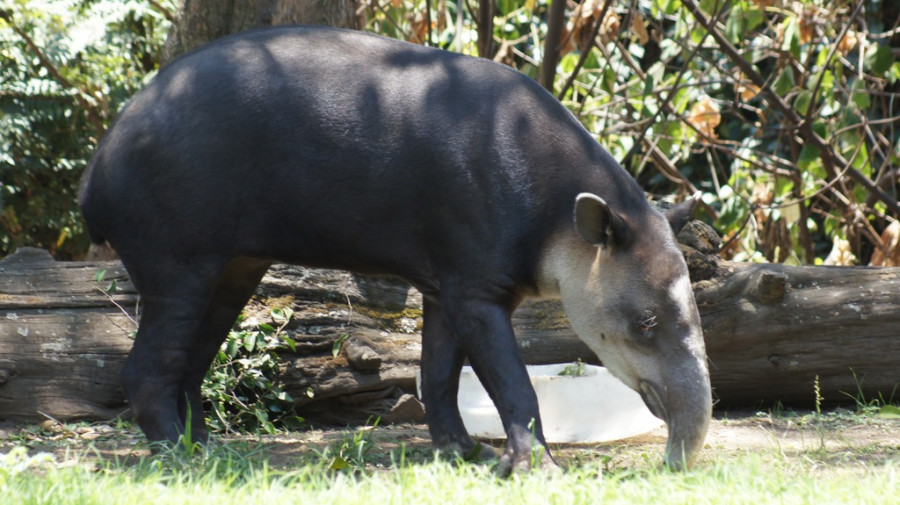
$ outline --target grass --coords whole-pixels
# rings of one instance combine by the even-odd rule
[[[457,503],[574,504],[587,503],[668,504],[741,504],[782,503],[797,504],[900,503],[900,445],[849,446],[840,442],[842,431],[880,423],[878,429],[897,430],[898,421],[841,413],[783,414],[772,420],[778,430],[816,424],[808,430],[814,440],[792,451],[776,443],[764,448],[728,450],[711,440],[695,470],[677,474],[660,468],[658,447],[639,443],[555,451],[567,468],[566,472],[517,475],[507,479],[498,478],[489,465],[442,459],[422,447],[409,447],[377,438],[380,428],[344,430],[319,449],[298,452],[272,466],[271,441],[236,440],[214,443],[204,450],[165,450],[155,456],[110,455],[91,445],[75,445],[66,453],[56,448],[54,454],[36,452],[34,440],[13,440],[0,447],[0,496],[8,504],[194,504],[199,503],[233,504],[304,503],[347,505]],[[747,419],[719,421],[726,430],[729,423],[747,423]],[[759,415],[748,422],[762,423]]]
[[[0,467],[0,493],[10,504],[126,504],[139,503],[170,504],[209,502],[220,504],[273,503],[308,503],[340,505],[410,503],[456,503],[577,504],[582,503],[725,504],[796,503],[800,504],[897,503],[900,499],[900,469],[893,463],[870,467],[861,472],[846,473],[830,468],[774,461],[766,455],[748,453],[731,460],[707,464],[687,473],[673,473],[650,467],[608,474],[597,464],[586,464],[559,474],[535,473],[500,480],[487,466],[435,460],[426,464],[404,464],[382,471],[353,473],[328,471],[325,464],[308,464],[291,471],[274,471],[264,464],[236,454],[217,455],[201,464],[185,468],[167,465],[164,457],[132,466],[109,464],[98,469],[75,463],[61,467],[41,457],[23,457],[13,452]]]

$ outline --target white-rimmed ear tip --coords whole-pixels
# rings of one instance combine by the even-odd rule
[[[595,194],[587,192],[581,192],[576,197],[576,202],[587,199],[595,201],[603,205],[607,205],[606,201],[601,197]]]

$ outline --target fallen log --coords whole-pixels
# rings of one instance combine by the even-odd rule
[[[900,269],[727,264],[714,258],[715,245],[695,235],[686,249],[703,322],[714,392],[719,406],[764,407],[775,402],[805,407],[817,401],[816,390],[822,403],[852,403],[855,398],[897,400],[900,377]],[[55,263],[45,251],[26,249],[0,262],[0,419],[35,420],[43,413],[61,420],[113,418],[127,409],[117,376],[131,345],[139,299],[119,262]],[[301,413],[343,421],[387,414],[403,394],[413,392],[420,348],[421,296],[400,281],[277,264],[264,279],[248,311],[265,323],[269,306],[289,306],[295,314],[284,330],[297,344],[295,352],[281,352],[280,383],[296,400]],[[558,302],[539,300],[524,304],[513,317],[525,361],[534,364],[575,361],[600,362],[572,332]],[[347,338],[336,358],[331,350],[345,334]],[[111,294],[107,290],[114,281],[118,288]]]
[[[111,419],[128,408],[117,377],[132,344],[131,334],[137,328],[133,320],[137,297],[120,262],[78,263],[57,262],[44,250],[25,248],[0,262],[0,419],[39,420],[43,414],[62,420],[89,419]],[[115,282],[121,289],[112,296],[105,291]],[[100,270],[105,270],[102,281],[97,281]]]
[[[779,401],[787,405],[831,404],[873,400],[900,400],[900,268],[840,267],[800,267],[770,264],[733,264],[729,274],[716,280],[697,283],[695,294],[701,314],[715,394],[723,405],[743,406],[770,405]]]

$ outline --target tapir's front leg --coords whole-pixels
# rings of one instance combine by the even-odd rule
[[[490,446],[475,441],[468,433],[463,423],[458,406],[458,391],[460,372],[466,357],[451,331],[445,323],[439,303],[426,297],[423,303],[423,347],[421,361],[422,391],[426,410],[426,417],[433,444],[437,449],[457,453],[465,459],[495,459],[496,455]]]
[[[542,430],[537,398],[518,349],[511,322],[511,310],[501,304],[462,297],[446,292],[443,298],[445,319],[459,339],[459,343],[498,410],[507,436],[507,447],[500,460],[499,470],[502,475],[514,471],[527,470],[533,467],[552,468],[556,466],[547,447]]]

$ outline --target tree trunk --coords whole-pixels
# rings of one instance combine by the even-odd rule
[[[494,13],[495,11],[494,0],[480,0],[478,5],[477,26],[478,37],[477,44],[479,57],[489,59],[493,59],[494,55],[494,43],[493,39],[494,25]]]
[[[201,45],[227,35],[265,26],[288,24],[314,24],[348,28],[358,28],[358,21],[356,15],[358,0],[185,0],[179,13],[177,22],[173,24],[166,43],[163,59],[164,63]]]
[[[559,61],[560,53],[560,44],[565,30],[566,18],[565,13],[566,5],[565,1],[551,3],[547,21],[548,27],[544,48],[544,57],[541,65],[540,78],[540,84],[552,94],[554,93],[554,85],[556,73],[556,68]]]
[[[793,406],[808,406],[816,403],[816,382],[824,404],[852,403],[857,395],[896,401],[900,370],[900,268],[833,267],[727,264],[686,247],[693,277],[704,278],[693,285],[703,321],[714,392],[719,406],[762,407],[777,402]],[[119,262],[55,263],[45,251],[26,249],[0,262],[0,419],[37,420],[42,412],[62,420],[112,418],[127,408],[117,378],[131,344],[137,297]],[[345,272],[276,265],[267,274],[247,312],[266,323],[270,306],[290,306],[295,314],[284,331],[297,342],[296,353],[281,353],[281,384],[298,402],[301,415],[328,418],[342,422],[365,420],[370,415],[387,416],[400,394],[414,392],[420,349],[421,295],[396,279],[361,277]],[[532,364],[598,360],[572,332],[558,302],[539,300],[525,303],[513,316],[524,360]],[[331,354],[335,342],[345,334],[350,335],[336,358]],[[105,291],[114,280],[118,287],[111,297]],[[103,280],[96,280],[99,271],[106,270]]]

